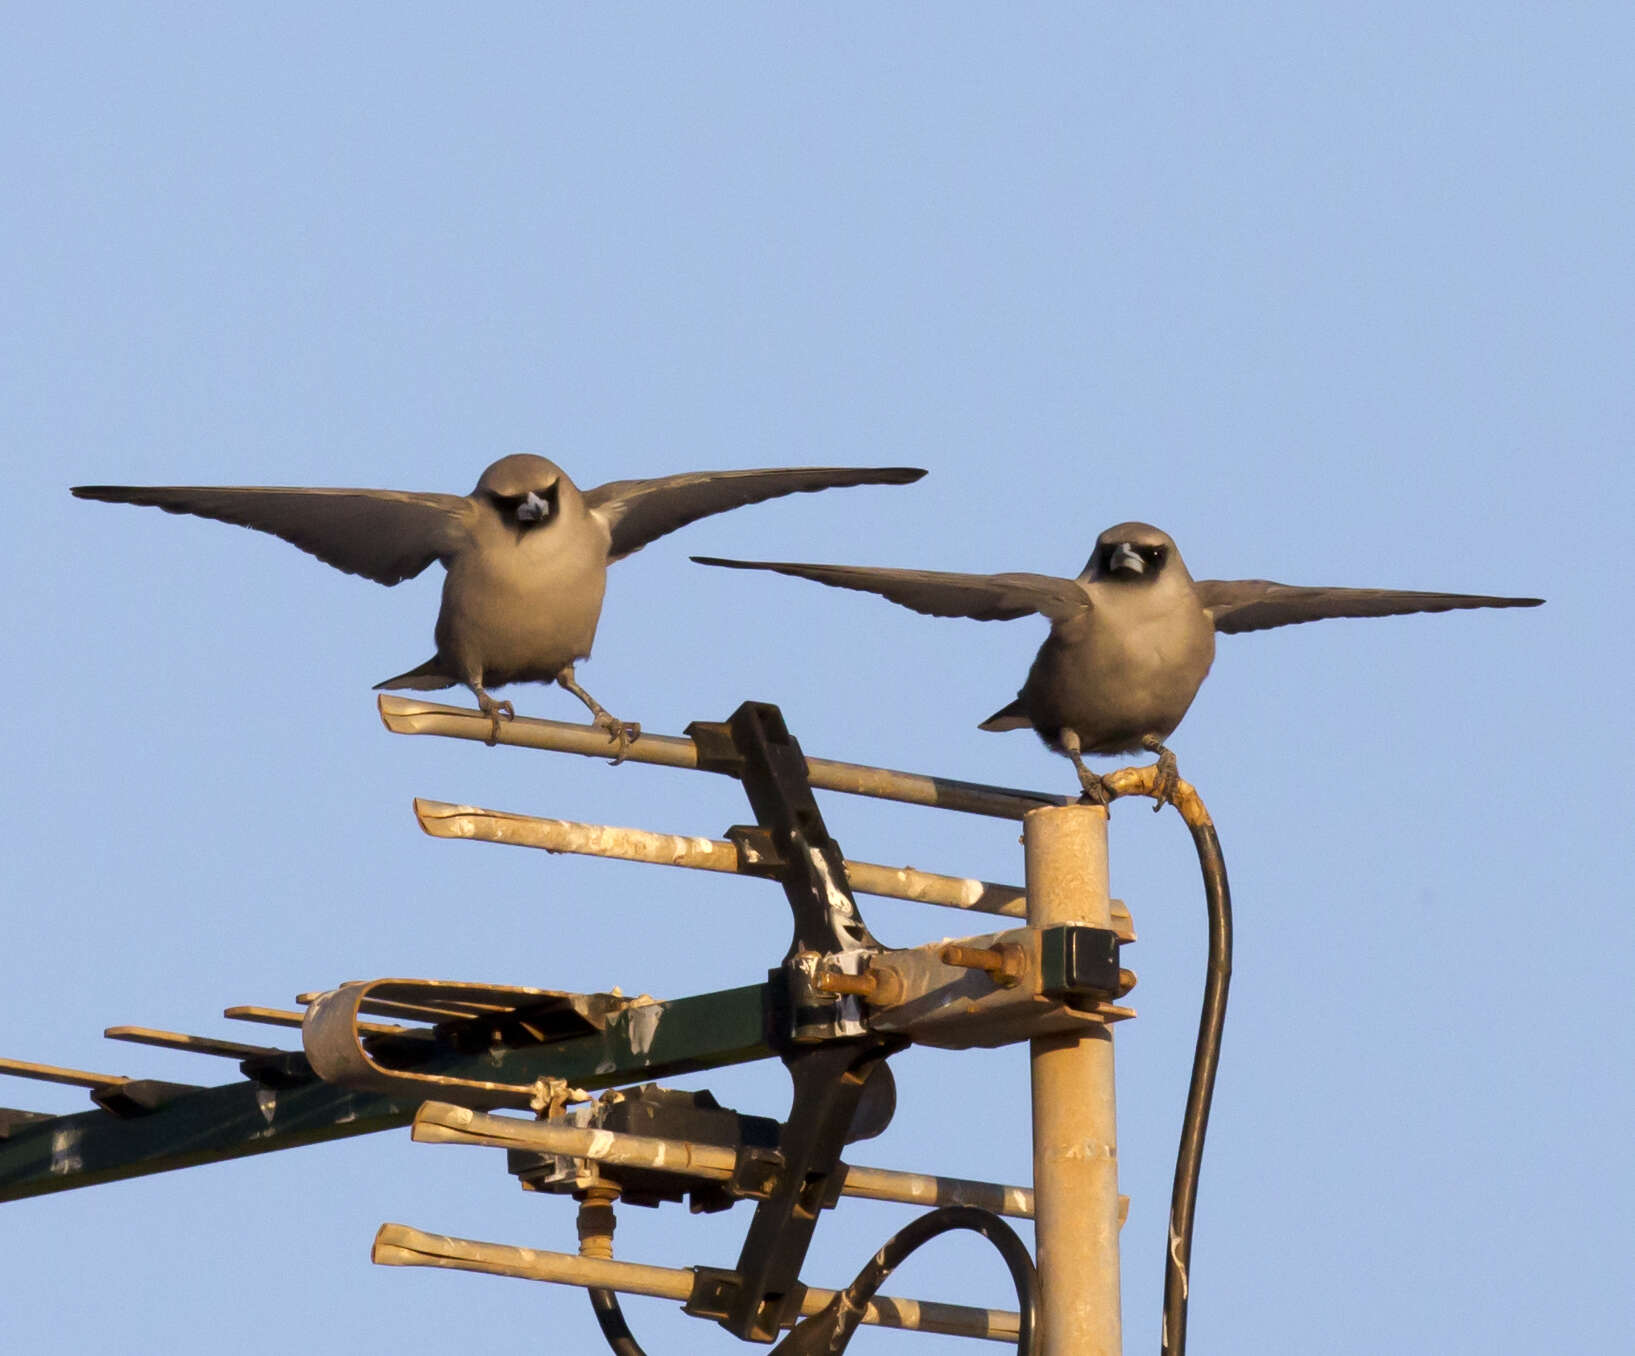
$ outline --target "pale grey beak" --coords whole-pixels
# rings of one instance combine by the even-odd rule
[[[1120,543],[1110,558],[1108,566],[1109,572],[1115,572],[1126,569],[1136,574],[1143,574],[1146,569],[1146,563],[1137,551],[1128,543]]]
[[[549,517],[551,510],[550,503],[536,492],[530,491],[525,499],[516,507],[515,516],[521,523],[532,523],[542,521]]]

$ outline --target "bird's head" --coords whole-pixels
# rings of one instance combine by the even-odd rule
[[[1179,568],[1179,555],[1171,538],[1158,528],[1139,522],[1125,522],[1109,528],[1098,537],[1093,555],[1087,563],[1081,577],[1131,585],[1150,585],[1164,575],[1166,568]]]
[[[517,454],[500,459],[486,469],[471,496],[490,506],[506,524],[521,533],[554,522],[568,504],[576,500],[578,493],[572,482],[556,464],[545,458],[530,454]]]

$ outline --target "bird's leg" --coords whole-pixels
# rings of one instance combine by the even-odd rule
[[[497,742],[502,719],[514,719],[514,707],[509,700],[496,700],[491,697],[479,678],[467,682],[477,699],[479,708],[491,721],[491,733],[485,742],[492,748]]]
[[[1058,739],[1063,752],[1071,759],[1077,773],[1085,799],[1090,803],[1105,808],[1110,804],[1107,789],[1100,777],[1092,772],[1083,761],[1081,741],[1075,731],[1064,728],[1059,733]]]
[[[619,721],[603,708],[576,681],[573,666],[569,665],[559,673],[555,682],[583,702],[593,715],[595,725],[607,731],[616,746],[616,755],[611,762],[616,766],[624,760],[630,745],[640,733],[640,725]]]
[[[1159,812],[1166,803],[1175,803],[1180,781],[1176,757],[1163,743],[1158,736],[1148,734],[1141,739],[1143,749],[1158,755],[1157,774],[1153,793],[1155,801],[1154,812]]]

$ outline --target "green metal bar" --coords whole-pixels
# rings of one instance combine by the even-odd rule
[[[354,1093],[318,1082],[275,1090],[245,1080],[184,1095],[145,1115],[127,1119],[99,1110],[52,1118],[17,1129],[0,1144],[0,1202],[18,1199],[393,1128],[409,1122],[416,1108],[376,1094]]]
[[[144,1115],[124,1119],[100,1110],[16,1125],[0,1143],[0,1202],[395,1128],[409,1123],[421,1099],[350,1090],[316,1081],[276,1089],[248,1080],[183,1094]],[[753,985],[653,1004],[639,1020],[609,1023],[609,1029],[541,1045],[464,1056],[444,1054],[415,1067],[417,1072],[529,1086],[542,1078],[557,1078],[589,1091],[751,1061],[773,1054],[766,1042],[767,985]],[[460,1102],[457,1083],[438,1088],[438,1100]]]
[[[529,1087],[543,1077],[555,1077],[589,1090],[752,1061],[773,1054],[767,1042],[767,984],[757,984],[625,1009],[601,1031],[539,1045],[505,1049],[475,1057],[446,1054],[414,1066],[414,1072],[459,1078],[465,1072],[480,1080]]]

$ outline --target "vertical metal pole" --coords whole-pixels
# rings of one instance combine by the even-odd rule
[[[1046,1356],[1120,1356],[1121,1340],[1117,1160],[1113,1045],[1110,1027],[1079,1035],[1035,1039],[1030,1043],[1037,1254],[1043,1301],[1043,1351]],[[1104,928],[1110,926],[1106,811],[1099,806],[1074,805],[1034,809],[1023,817],[1029,924],[1081,923]]]

